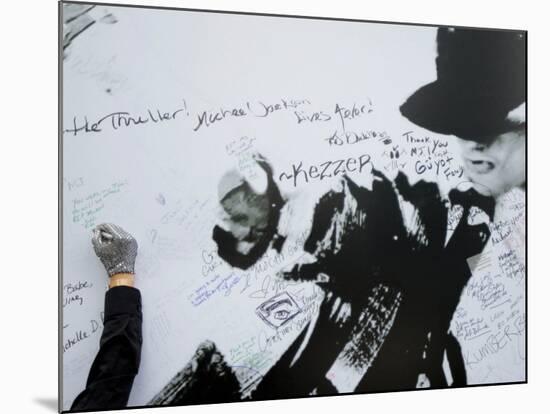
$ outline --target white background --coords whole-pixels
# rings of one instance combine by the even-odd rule
[[[57,75],[57,4],[52,0],[34,0],[8,3],[1,8],[2,78],[2,148],[0,155],[2,194],[1,258],[4,269],[1,306],[3,334],[0,349],[4,412],[53,412],[57,404]],[[543,99],[548,91],[548,47],[547,22],[540,2],[470,1],[453,2],[431,1],[384,1],[379,3],[342,0],[331,2],[303,0],[268,2],[227,0],[223,1],[204,0],[200,1],[144,1],[140,3],[172,6],[409,22],[525,29],[529,30],[529,248],[529,295],[528,300],[529,356],[528,385],[473,388],[458,390],[398,393],[357,396],[165,409],[159,412],[208,413],[223,411],[244,413],[261,411],[271,413],[283,410],[369,411],[446,412],[542,412],[547,410],[548,358],[547,308],[549,288],[545,267],[547,223],[546,214],[546,152],[548,148]]]

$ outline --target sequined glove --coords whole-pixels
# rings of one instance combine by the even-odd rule
[[[99,258],[105,267],[110,277],[119,273],[134,273],[134,268],[138,247],[137,241],[130,234],[120,227],[116,225],[108,223],[104,223],[95,227],[93,231],[92,243],[96,254]]]

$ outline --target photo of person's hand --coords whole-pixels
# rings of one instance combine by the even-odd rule
[[[138,243],[132,235],[117,225],[108,223],[104,223],[95,227],[93,231],[92,243],[96,254],[99,258],[105,267],[109,276],[121,273],[134,273],[134,268],[138,247]]]

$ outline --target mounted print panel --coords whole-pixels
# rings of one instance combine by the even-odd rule
[[[62,119],[60,132],[62,209],[60,303],[61,410],[65,411],[102,410],[125,407],[179,405],[526,382],[526,32],[516,31],[107,5],[65,2],[61,6]]]

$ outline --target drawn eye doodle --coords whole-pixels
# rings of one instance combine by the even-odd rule
[[[286,323],[302,311],[297,304],[287,292],[283,292],[262,303],[256,310],[257,315],[270,326],[276,329]]]
[[[279,310],[273,314],[273,317],[278,320],[286,320],[290,314],[290,312],[286,310]]]

